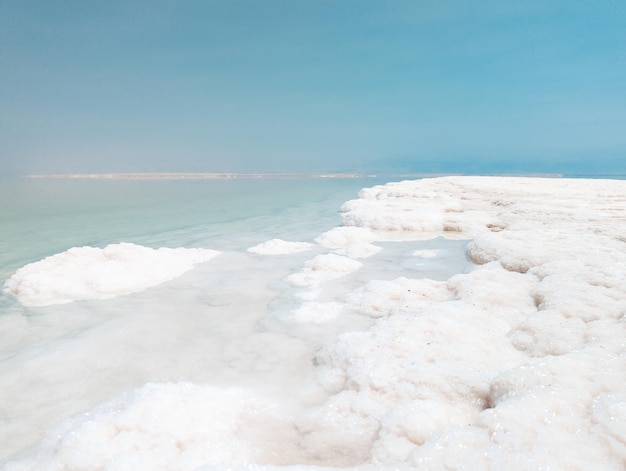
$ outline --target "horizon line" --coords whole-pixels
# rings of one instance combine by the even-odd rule
[[[28,174],[23,177],[33,179],[226,179],[249,178],[372,178],[384,176],[416,177],[457,175],[456,174],[432,173],[395,173],[391,174],[369,173],[267,173],[261,172],[257,173],[203,172],[126,172],[117,173],[72,173],[50,174]]]

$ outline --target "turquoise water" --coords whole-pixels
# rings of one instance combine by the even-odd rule
[[[345,200],[356,198],[360,188],[384,182],[373,178],[357,179],[290,179],[260,178],[246,179],[182,181],[138,180],[24,180],[0,183],[0,280],[4,281],[14,270],[26,264],[75,246],[89,245],[102,247],[110,243],[131,242],[151,247],[199,247],[223,250],[240,250],[275,237],[307,240],[340,223],[339,208]]]

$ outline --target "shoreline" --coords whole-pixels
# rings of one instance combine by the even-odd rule
[[[402,178],[411,179],[434,178],[448,176],[462,176],[461,174],[451,173],[399,173],[385,174],[363,173],[239,173],[217,172],[180,173],[176,172],[131,172],[127,173],[83,173],[43,174],[28,174],[23,178],[32,179],[95,179],[118,180],[200,180],[223,179],[248,179],[271,178],[286,179],[303,178],[322,179],[326,178],[334,179],[387,178]],[[545,174],[507,174],[489,175],[494,176],[538,177],[545,178],[564,178],[565,174],[555,173]]]
[[[367,175],[354,173],[331,173],[315,174],[293,173],[189,173],[178,173],[174,172],[170,173],[139,173],[100,173],[78,174],[34,174],[26,175],[25,178],[34,179],[127,179],[131,180],[148,179],[161,179],[174,180],[195,179],[199,180],[208,179],[275,178],[363,178],[371,175]]]

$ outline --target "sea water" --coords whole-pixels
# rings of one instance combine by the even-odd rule
[[[261,465],[514,469],[547,466],[564,469],[601,463],[605,469],[622,469],[626,459],[625,251],[626,189],[623,181],[451,177],[380,185],[373,179],[280,179],[176,181],[24,181],[2,185],[1,270],[5,288],[0,300],[0,454],[7,469],[206,469]]]
[[[242,249],[278,235],[311,238],[317,231],[340,223],[339,208],[344,200],[354,198],[361,187],[381,181],[376,179],[311,179],[237,178],[233,179],[189,180],[33,180],[27,179],[0,183],[0,228],[2,235],[0,250],[0,267],[4,270],[13,270],[23,264],[74,246],[99,245],[124,241],[155,247],[165,246],[208,247],[219,249]]]

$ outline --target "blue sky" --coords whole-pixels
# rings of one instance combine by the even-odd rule
[[[487,173],[495,171],[559,171],[589,173],[626,172],[626,1],[566,1],[378,1],[356,0],[276,1],[0,0],[0,162],[3,173],[166,171],[451,171]]]

